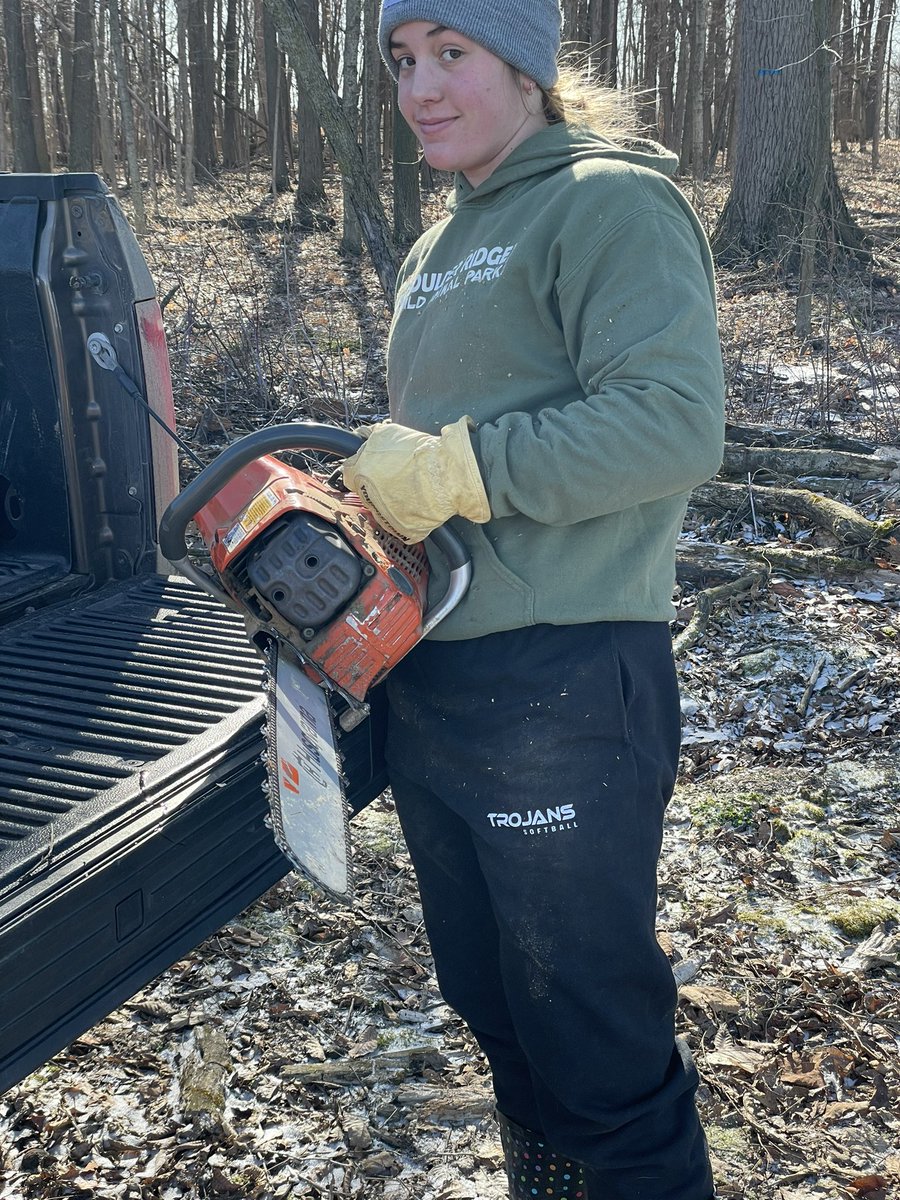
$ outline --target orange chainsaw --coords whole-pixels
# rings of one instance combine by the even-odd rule
[[[381,528],[358,497],[342,489],[335,476],[301,470],[273,456],[278,452],[318,452],[345,458],[364,445],[357,435],[327,425],[294,423],[267,428],[239,439],[194,478],[166,509],[159,526],[159,549],[176,570],[244,616],[252,642],[262,651],[268,666],[267,768],[270,810],[276,841],[293,865],[335,897],[345,901],[351,894],[348,811],[343,792],[334,718],[346,731],[369,715],[366,695],[414,646],[456,607],[468,589],[472,569],[464,542],[446,525],[436,530],[424,543],[408,546]],[[428,605],[428,546],[442,554],[450,571],[446,591],[437,601]],[[187,553],[186,530],[195,520],[215,574],[208,573]]]

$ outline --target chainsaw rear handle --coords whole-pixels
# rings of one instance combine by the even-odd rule
[[[274,426],[251,433],[237,440],[196,476],[172,501],[163,514],[159,528],[159,548],[174,568],[231,607],[235,607],[233,600],[217,582],[190,561],[185,538],[187,526],[196,513],[241,469],[264,455],[290,450],[313,450],[344,458],[353,454],[364,444],[364,440],[351,432],[326,424],[296,422]],[[447,524],[433,531],[426,541],[441,552],[450,570],[450,579],[444,596],[423,615],[423,636],[436,626],[460,601],[467,591],[471,576],[471,561],[465,544]]]

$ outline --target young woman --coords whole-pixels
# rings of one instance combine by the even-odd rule
[[[654,144],[622,145],[587,125],[557,86],[560,15],[556,0],[383,0],[380,47],[398,84],[400,107],[433,167],[457,173],[447,216],[416,243],[401,272],[387,357],[391,417],[344,466],[345,483],[364,497],[383,526],[414,542],[450,518],[470,546],[473,586],[459,608],[390,675],[388,754],[396,806],[415,867],[440,987],[477,1037],[492,1071],[513,1197],[589,1197],[593,1200],[709,1200],[714,1191],[694,1101],[696,1070],[674,1036],[675,984],[655,936],[656,864],[679,751],[679,704],[669,632],[675,545],[691,488],[716,473],[723,443],[723,382],[710,254],[698,220],[669,178],[675,159]]]

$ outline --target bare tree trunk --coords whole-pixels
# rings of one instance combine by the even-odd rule
[[[888,42],[894,15],[894,0],[881,0],[874,43],[872,62],[871,130],[872,145],[871,152],[873,170],[878,170],[880,155],[881,107],[884,93],[885,69]]]
[[[873,74],[872,52],[876,0],[859,0],[858,29],[858,105],[860,122],[859,141],[860,153],[864,152],[866,143],[871,137]]]
[[[298,170],[299,178],[295,202],[297,209],[314,209],[322,203],[325,194],[324,183],[324,160],[320,118],[303,79],[298,75],[297,79],[299,96],[297,113],[299,152]],[[319,39],[319,20],[317,0],[299,0],[298,6],[299,16],[312,43],[317,46]]]
[[[111,45],[117,83],[123,134],[134,218],[135,231],[140,236],[146,232],[146,219],[143,198],[141,177],[137,152],[133,109],[127,74],[127,69],[119,9],[119,0],[109,0],[110,34]]]
[[[642,77],[639,95],[640,115],[643,124],[660,131],[662,126],[659,110],[658,80],[660,72],[660,56],[662,33],[662,0],[644,0],[642,14]]]
[[[799,266],[801,235],[807,221],[809,197],[818,190],[817,169],[820,154],[825,156],[825,176],[817,206],[819,212],[816,250],[866,256],[863,235],[848,213],[833,166],[828,126],[823,130],[817,97],[824,60],[830,65],[830,54],[817,37],[810,0],[743,0],[739,11],[738,126],[732,189],[713,238],[720,258],[734,261],[748,255],[762,255],[784,262],[791,271]]]
[[[676,16],[681,0],[672,0],[671,4],[661,4],[660,32],[664,35],[659,60],[659,120],[660,138],[667,147],[673,150],[678,150],[678,142],[675,133],[675,114],[674,93],[676,66]]]
[[[27,71],[29,80],[29,92],[32,104],[31,115],[39,161],[46,164],[42,169],[50,171],[51,165],[45,121],[45,107],[43,101],[35,23],[35,12],[33,3],[27,3],[22,10],[22,19]]]
[[[156,174],[157,168],[157,132],[155,126],[156,106],[153,101],[155,78],[152,50],[152,37],[154,25],[152,5],[152,0],[142,0],[141,27],[137,32],[140,39],[140,59],[143,77],[143,86],[131,94],[139,103],[143,117],[144,133],[144,159],[146,166],[154,215],[159,216],[159,198]]]
[[[840,141],[840,150],[845,153],[848,151],[847,136],[847,124],[851,118],[853,79],[852,58],[853,46],[852,23],[849,27],[844,13],[853,0],[833,0],[832,23],[834,30],[831,47],[836,56],[835,67],[835,81],[833,110],[834,116],[834,134]]]
[[[625,12],[622,24],[622,32],[621,36],[622,44],[621,69],[618,82],[622,82],[624,86],[629,87],[634,86],[639,76],[637,45],[635,34],[634,15],[634,0],[625,0]]]
[[[345,34],[343,52],[342,102],[347,122],[359,141],[359,84],[358,61],[361,26],[361,0],[345,0]],[[343,188],[344,203],[341,249],[344,254],[358,256],[362,249],[361,230],[353,209],[348,185],[344,181]]]
[[[195,161],[209,172],[214,172],[217,166],[214,130],[214,105],[215,85],[212,56],[210,50],[206,11],[203,0],[187,0],[187,35]]]
[[[409,245],[422,233],[422,222],[418,142],[414,134],[399,112],[395,95],[393,121],[393,175],[394,235],[397,243],[404,247]]]
[[[115,139],[109,91],[109,79],[106,48],[106,20],[104,11],[101,7],[94,25],[95,59],[97,66],[96,82],[100,137],[100,157],[103,171],[106,181],[117,197],[119,192],[115,153]]]
[[[155,141],[155,163],[154,184],[161,173],[171,176],[170,138],[158,136],[163,125],[171,131],[171,115],[169,111],[167,80],[168,75],[167,10],[170,0],[146,0],[150,33],[147,39],[147,63],[152,85],[148,118],[156,128]]]
[[[68,22],[72,15],[64,3],[60,3],[52,25],[48,22],[43,31],[42,43],[44,67],[43,87],[46,107],[45,120],[50,165],[53,170],[63,161],[68,162],[69,104],[71,97],[73,31]],[[67,81],[64,86],[61,77]]]
[[[616,87],[618,82],[618,0],[590,0],[588,12],[589,30],[589,38],[595,58],[595,68],[598,79],[609,87]]]
[[[227,9],[224,36],[224,101],[223,124],[223,164],[225,168],[236,168],[247,159],[240,112],[239,81],[238,0],[227,0]]]
[[[194,205],[194,135],[188,64],[187,31],[189,21],[188,0],[177,0],[177,31],[179,87],[177,108],[178,120],[178,150],[179,160],[176,177],[183,187],[183,202],[188,205]]]
[[[71,171],[92,171],[94,166],[93,151],[93,139],[95,107],[93,44],[93,0],[75,0],[72,85],[68,106],[69,118],[69,145],[68,166]]]
[[[709,96],[706,90],[705,54],[709,8],[709,0],[694,0],[692,27],[689,98],[691,135],[690,153],[693,180],[700,181],[706,176],[707,146],[705,115],[709,107]]]
[[[55,7],[55,26],[58,54],[50,57],[47,86],[52,97],[52,118],[56,126],[59,140],[59,148],[63,154],[68,155],[68,133],[70,121],[68,114],[68,104],[71,98],[73,81],[74,13],[74,0],[57,0]],[[62,77],[62,86],[60,86],[60,72]]]
[[[703,91],[707,102],[703,110],[704,138],[707,159],[704,174],[712,168],[715,157],[723,141],[722,120],[725,104],[724,94],[727,64],[727,36],[725,0],[709,0],[707,42],[704,52]]]
[[[287,88],[283,84],[283,75],[281,55],[277,42],[275,25],[268,10],[263,9],[263,37],[267,118],[269,135],[268,139],[271,162],[272,189],[274,193],[286,191],[289,186],[286,150],[283,133],[283,119]]]
[[[354,132],[348,125],[339,99],[330,85],[322,67],[318,49],[311,40],[302,23],[296,0],[264,0],[273,16],[294,68],[306,83],[343,175],[349,183],[351,200],[357,215],[385,296],[392,302],[396,283],[397,265],[387,220],[377,191],[366,169]]]
[[[673,51],[676,63],[672,131],[670,145],[679,155],[681,171],[686,170],[689,164],[691,144],[690,123],[691,116],[690,99],[691,76],[690,59],[692,38],[693,0],[681,0],[680,8],[673,6]]]
[[[10,119],[15,170],[22,172],[36,172],[49,170],[49,163],[46,157],[41,158],[32,117],[33,98],[28,75],[21,0],[3,0],[3,9],[7,64],[9,77]]]
[[[376,35],[378,20],[378,0],[364,0],[363,77],[362,106],[362,142],[364,161],[372,179],[377,181],[381,173],[382,162],[380,130],[382,83],[384,72]]]
[[[830,79],[831,65],[824,53],[820,52],[816,57],[815,91],[809,96],[814,112],[815,125],[812,129],[815,151],[800,238],[800,257],[799,286],[795,314],[795,331],[799,337],[806,339],[811,335],[811,315],[812,287],[822,210],[822,200],[831,153],[830,124],[831,83]],[[813,35],[818,45],[827,45],[830,0],[813,0]]]
[[[578,0],[562,0],[561,9],[562,7],[563,36],[566,42],[576,42],[581,40],[578,35]]]

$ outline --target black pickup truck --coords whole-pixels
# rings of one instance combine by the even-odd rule
[[[156,542],[157,518],[179,487],[176,446],[118,377],[93,359],[87,341],[101,333],[152,410],[171,426],[174,415],[168,356],[154,285],[136,241],[112,195],[93,174],[0,175],[0,1092],[27,1074],[258,897],[289,869],[266,825],[262,759],[262,666],[237,617],[187,581],[170,575]],[[349,802],[358,810],[385,786],[374,721],[341,738]]]

